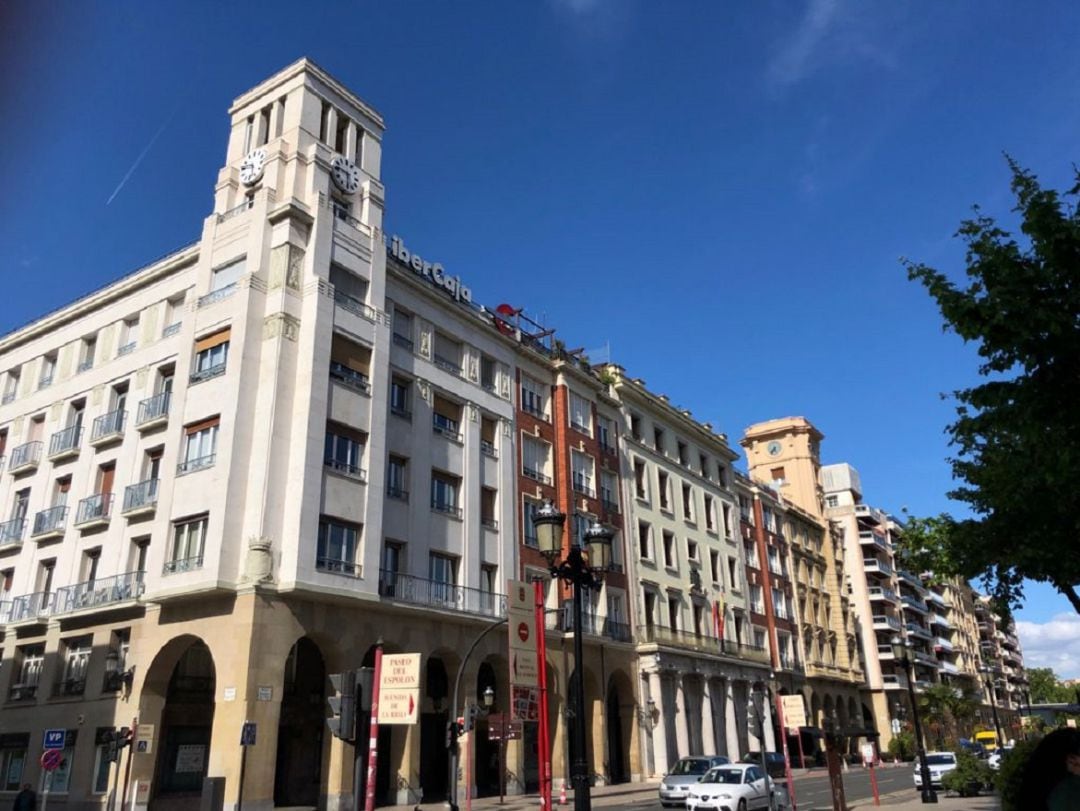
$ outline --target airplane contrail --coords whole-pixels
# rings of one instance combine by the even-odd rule
[[[106,202],[106,206],[110,205],[125,185],[151,149],[156,141],[171,122],[176,112],[179,108],[179,103],[173,110],[167,119],[156,132],[140,153],[132,165],[123,177]]]

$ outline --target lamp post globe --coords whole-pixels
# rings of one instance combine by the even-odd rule
[[[917,755],[920,766],[921,790],[921,799],[923,803],[938,803],[938,798],[932,784],[932,778],[923,741],[923,736],[920,713],[914,688],[914,664],[909,645],[904,639],[897,635],[891,638],[890,643],[894,657],[903,667],[907,678],[907,686],[912,713]]]

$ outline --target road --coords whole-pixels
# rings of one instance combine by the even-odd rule
[[[799,811],[831,811],[833,807],[827,773],[823,770],[816,770],[808,774],[795,778],[795,793]],[[914,787],[912,766],[906,765],[894,768],[888,767],[876,770],[878,789],[881,795],[903,790],[913,798],[917,797]],[[853,767],[843,775],[846,799],[850,805],[860,800],[862,807],[867,807],[866,801],[873,799],[869,771],[860,767]],[[660,811],[662,807],[657,799],[633,803],[634,808]]]

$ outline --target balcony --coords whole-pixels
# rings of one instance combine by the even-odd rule
[[[882,678],[884,689],[889,690],[907,690],[907,680],[905,676],[897,674],[884,674]]]
[[[352,561],[338,558],[316,557],[316,570],[326,572],[354,577],[360,577],[362,573],[362,564]]]
[[[31,536],[34,540],[41,541],[63,536],[69,508],[65,505],[59,505],[37,512],[34,519]]]
[[[85,678],[75,677],[69,677],[61,680],[54,685],[53,697],[67,697],[82,696],[85,692],[86,685]]]
[[[164,563],[162,573],[165,575],[194,571],[202,568],[203,564],[203,555],[198,555],[189,558],[169,560]]]
[[[870,600],[886,601],[895,605],[899,602],[899,597],[892,589],[885,587],[872,586],[868,588],[868,595]]]
[[[335,361],[331,361],[329,368],[329,373],[330,379],[339,383],[347,387],[365,394],[370,394],[370,380],[368,375]]]
[[[122,509],[122,514],[129,518],[150,514],[155,511],[158,498],[159,479],[150,479],[125,487]]]
[[[939,665],[939,661],[935,655],[921,651],[916,650],[913,655],[916,662],[923,665],[936,669]]]
[[[136,427],[141,431],[145,431],[167,423],[172,392],[164,391],[152,397],[142,400],[139,404],[137,412]]]
[[[182,322],[175,322],[168,325],[163,329],[161,336],[163,339],[166,338],[171,337],[179,333],[182,326]]]
[[[481,439],[480,446],[481,453],[494,459],[498,459],[498,454],[496,446],[490,441]]]
[[[877,647],[877,653],[879,660],[886,661],[894,661],[895,657],[892,646],[891,644],[879,644]]]
[[[952,623],[948,619],[941,615],[936,613],[931,613],[928,620],[933,624],[940,626],[946,629],[952,629]]]
[[[17,683],[12,685],[9,694],[8,701],[13,703],[18,702],[30,702],[36,700],[38,688],[38,684],[36,683]]]
[[[335,304],[344,310],[374,323],[378,321],[379,311],[364,302],[338,290],[334,290],[334,297]]]
[[[650,643],[699,651],[717,655],[722,655],[767,664],[771,662],[771,656],[767,648],[726,640],[722,640],[710,635],[693,633],[656,625],[638,626],[637,635],[638,644]]]
[[[367,481],[367,471],[355,465],[336,459],[331,458],[324,460],[324,466],[329,470],[365,484]]]
[[[580,477],[574,477],[573,480],[572,485],[574,492],[587,497],[588,498],[596,498],[596,490],[588,484],[587,481]]]
[[[526,477],[534,480],[542,484],[551,485],[552,481],[550,477],[539,471],[523,465],[522,471],[522,475]]]
[[[211,305],[221,301],[233,295],[238,290],[238,282],[233,282],[210,292],[198,298],[196,306],[200,309]]]
[[[921,593],[925,593],[926,590],[922,581],[919,577],[905,570],[898,570],[897,575],[901,580],[917,589]]]
[[[455,420],[436,413],[433,416],[433,433],[445,437],[451,441],[459,444],[463,442],[463,436],[460,431],[460,424]]]
[[[951,653],[954,649],[951,641],[943,637],[935,637],[933,641],[934,647],[937,652]]]
[[[874,524],[883,525],[886,523],[886,516],[881,511],[864,504],[857,504],[854,508],[855,515],[860,519],[864,519]]]
[[[16,518],[0,523],[0,549],[14,546],[18,546],[22,542],[27,522],[25,518]]]
[[[73,425],[54,433],[51,437],[49,445],[48,458],[54,462],[78,456],[82,432],[81,425]]]
[[[90,444],[97,447],[122,439],[126,421],[126,410],[114,410],[94,420],[91,435]]]
[[[602,507],[605,512],[610,514],[613,513],[620,513],[620,507],[617,501],[610,497],[606,497],[602,499]]]
[[[927,629],[915,623],[908,622],[905,627],[909,635],[928,641],[930,641],[934,638]]]
[[[29,620],[34,620],[46,618],[51,615],[54,602],[55,594],[51,592],[39,592],[26,595],[23,595],[12,600],[9,621],[13,623]]]
[[[194,384],[198,383],[226,374],[227,363],[223,361],[214,365],[192,371],[189,376],[189,383]]]
[[[954,663],[947,661],[940,661],[940,666],[941,672],[951,675],[960,675],[960,669]]]
[[[902,626],[899,620],[890,616],[884,615],[873,615],[872,620],[873,630],[900,631]]]
[[[82,499],[78,505],[75,521],[75,525],[81,529],[89,529],[107,525],[111,517],[111,510],[113,498],[112,493],[101,493]]]
[[[393,344],[401,347],[411,352],[414,350],[414,341],[409,337],[396,332],[395,331],[392,335]]]
[[[18,474],[36,469],[41,459],[43,445],[42,441],[32,441],[16,447],[12,450],[8,468],[11,473]]]
[[[914,682],[914,687],[916,691],[924,691],[928,689],[933,686],[934,682],[930,680],[922,679],[916,679]]]
[[[942,594],[932,590],[927,594],[927,599],[939,607],[947,609],[951,608],[949,603]]]
[[[901,599],[905,609],[910,609],[918,612],[924,615],[927,615],[929,610],[927,604],[923,601],[905,594]]]
[[[876,558],[864,558],[864,571],[867,573],[877,574],[886,577],[891,577],[893,573],[892,567]]]
[[[433,499],[431,503],[431,511],[459,519],[463,517],[463,509],[451,503]]]
[[[202,456],[185,460],[177,464],[177,476],[182,476],[212,467],[215,463],[216,459],[216,454],[209,454]]]
[[[434,364],[439,368],[456,376],[462,376],[462,367],[460,361],[444,357],[437,354],[433,353],[432,358]]]
[[[600,617],[590,614],[583,614],[582,621],[582,632],[588,635],[606,638],[622,642],[631,642],[631,625],[604,617]],[[565,633],[572,633],[574,629],[574,617],[571,605],[563,605],[547,620],[549,628]]]
[[[866,546],[883,551],[889,551],[890,547],[885,540],[884,536],[878,534],[872,531],[864,531],[859,532],[860,545]]]
[[[117,356],[120,357],[130,354],[137,348],[137,341],[130,341],[118,347]]]
[[[521,405],[521,410],[541,420],[551,422],[544,408],[538,403],[528,400],[524,400]]]
[[[396,601],[438,609],[482,616],[501,617],[506,615],[506,599],[505,595],[444,582],[425,579],[389,570],[380,570],[379,583],[379,593],[381,597]]]
[[[144,572],[134,571],[109,577],[81,583],[61,588],[56,591],[53,609],[53,614],[62,614],[81,610],[102,608],[139,599],[144,590]]]

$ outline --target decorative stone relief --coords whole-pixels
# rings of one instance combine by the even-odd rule
[[[499,364],[500,375],[499,376],[499,390],[502,397],[509,400],[511,397],[511,386],[510,371],[508,366],[504,364]]]
[[[421,326],[420,339],[420,343],[419,354],[426,358],[431,358],[431,331],[427,324]]]
[[[252,582],[273,582],[273,566],[272,543],[269,538],[259,537],[249,539],[244,568],[244,580]]]
[[[416,381],[417,389],[419,390],[421,399],[426,403],[431,404],[431,391],[428,381],[418,380]]]
[[[300,291],[302,265],[305,251],[291,243],[275,246],[271,249],[269,275],[269,289],[277,289],[283,286],[295,291]]]
[[[277,313],[266,317],[264,321],[263,339],[267,340],[281,336],[294,342],[298,340],[299,328],[300,323],[299,319],[284,313]]]
[[[470,402],[467,403],[469,418],[470,422],[477,422],[479,417],[479,410],[475,403]]]
[[[474,383],[479,381],[479,366],[477,356],[470,354],[469,358],[468,375],[468,379]]]
[[[513,433],[512,426],[510,420],[500,420],[502,427],[503,431],[503,435],[507,437],[512,437]]]

